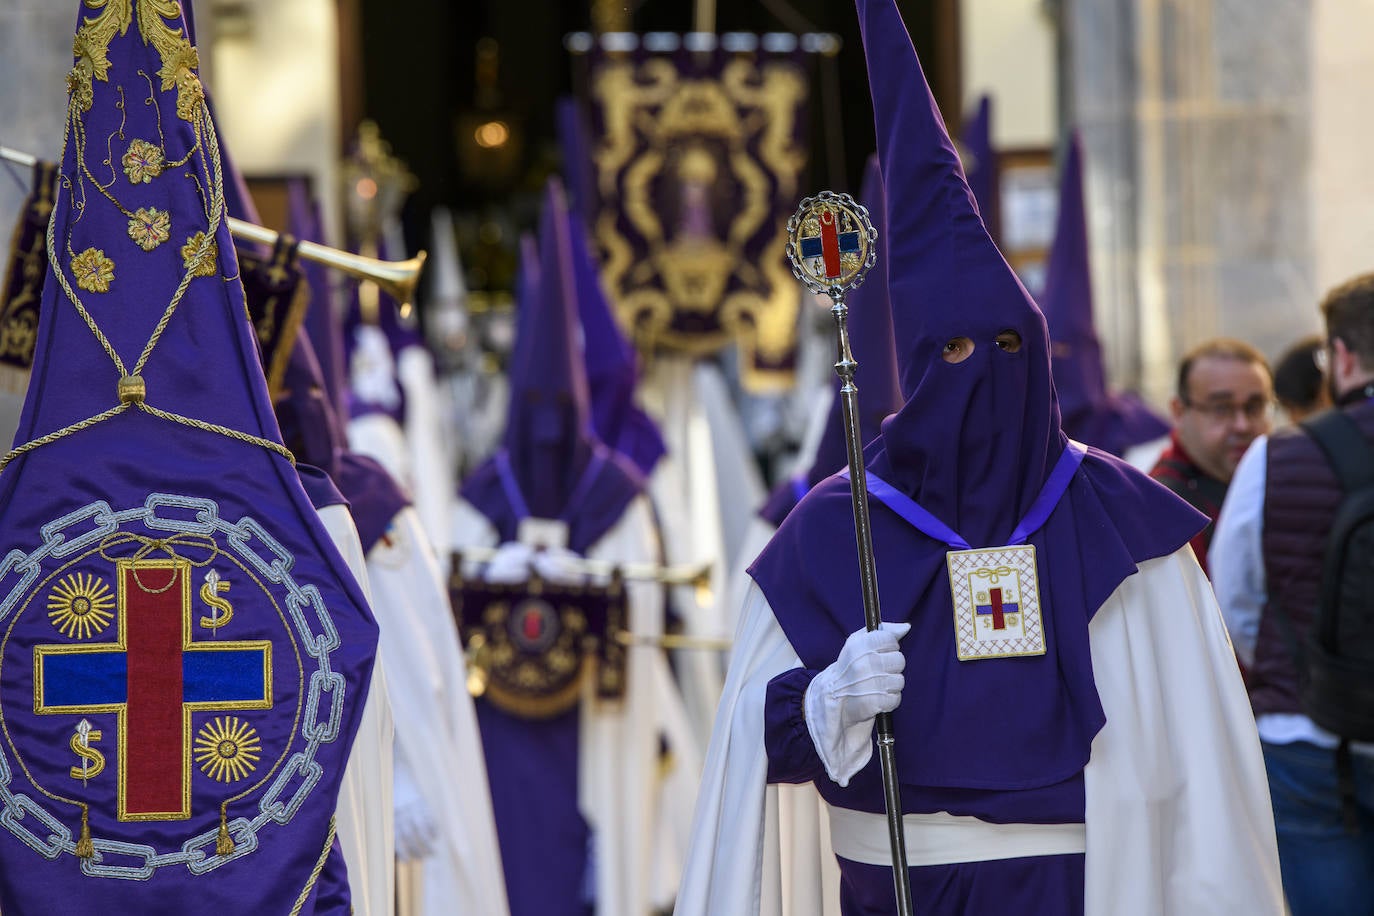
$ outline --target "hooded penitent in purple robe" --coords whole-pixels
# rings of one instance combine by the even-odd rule
[[[254,345],[226,214],[221,152],[197,71],[197,54],[179,6],[135,0],[80,9],[69,86],[68,123],[32,379],[17,437],[26,447],[0,472],[0,606],[7,633],[0,659],[0,704],[8,736],[1,769],[7,806],[23,813],[0,828],[0,908],[7,912],[270,912],[291,901],[303,914],[347,912],[347,896],[334,884],[326,901],[318,878],[332,844],[336,796],[366,695],[377,630],[357,585],[321,524],[284,452]]]
[[[1062,172],[1056,233],[1047,268],[1044,292],[1039,299],[1050,331],[1053,375],[1065,433],[1074,439],[1119,456],[1129,448],[1168,434],[1170,426],[1131,394],[1108,394],[1101,345],[1094,326],[1092,283],[1084,196],[1082,146],[1077,131],[1071,135]]]
[[[1104,717],[1094,682],[1087,625],[1100,605],[1142,561],[1172,554],[1198,529],[1203,519],[1170,493],[1104,452],[1068,448],[1051,379],[1049,339],[1044,318],[987,233],[893,0],[858,0],[888,212],[887,272],[904,404],[865,452],[883,619],[913,624],[900,646],[907,659],[904,701],[894,713],[903,809],[910,813],[946,812],[1001,823],[1082,823],[1084,816],[1083,768]],[[826,776],[801,717],[801,700],[812,677],[836,659],[847,635],[864,625],[848,479],[836,475],[821,483],[792,512],[750,570],[803,666],[776,677],[769,686],[766,729],[770,781],[812,782],[831,805],[867,812],[884,811],[877,755],[843,788]],[[1021,540],[1034,546],[1047,650],[1038,656],[959,661],[945,553],[956,543],[996,548]],[[917,912],[1079,912],[1083,897],[1083,856],[1071,855],[913,868]],[[847,914],[890,912],[893,894],[889,870],[841,860],[843,906]],[[920,530],[906,516],[924,516]]]
[[[892,315],[884,271],[878,270],[848,298],[848,328],[853,354],[859,363],[862,383],[858,385],[858,403],[862,443],[870,442],[878,435],[882,421],[902,405],[893,337]],[[812,462],[807,470],[777,484],[758,514],[776,527],[811,488],[846,465],[847,459],[843,423],[843,412],[837,379],[825,429]],[[868,160],[859,202],[867,207],[878,234],[877,244],[879,264],[886,260],[886,208],[877,156]]]
[[[506,431],[500,448],[465,481],[461,495],[491,523],[502,541],[515,541],[521,520],[531,517],[560,520],[568,526],[568,548],[584,554],[615,525],[642,487],[642,479],[629,461],[603,446],[591,431],[586,377],[578,344],[576,285],[566,205],[561,187],[555,180],[546,192],[540,227],[537,274],[522,265],[515,343],[511,361],[511,399]],[[480,697],[476,702],[512,916],[582,916],[587,912],[588,828],[579,809],[579,708],[540,720],[519,717]],[[534,253],[523,245],[525,266]]]

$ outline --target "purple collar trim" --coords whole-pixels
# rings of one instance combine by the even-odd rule
[[[1013,531],[1007,546],[1022,544],[1045,524],[1064,494],[1086,455],[1086,446],[1070,439],[1034,502]],[[870,471],[866,472],[866,490],[921,532],[958,550],[972,549],[967,540],[908,496]],[[840,471],[840,477],[849,478],[848,468]]]

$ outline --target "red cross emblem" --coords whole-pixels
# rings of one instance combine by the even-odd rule
[[[272,705],[272,644],[268,640],[193,642],[190,564],[184,560],[120,560],[115,561],[119,585],[116,643],[39,645],[34,648],[34,712],[41,714],[117,713],[118,817],[121,821],[186,819],[190,817],[191,716],[194,711],[270,709]]]

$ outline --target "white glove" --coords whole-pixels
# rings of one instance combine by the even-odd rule
[[[578,554],[565,548],[547,548],[534,553],[533,566],[540,577],[551,583],[559,585],[582,585],[585,581],[586,577]]]
[[[393,794],[395,849],[397,858],[403,861],[411,861],[428,857],[434,852],[440,830],[415,781],[411,770],[400,755],[395,754],[393,766]]]
[[[859,630],[848,636],[837,660],[819,673],[807,688],[804,700],[804,717],[817,752],[830,778],[843,788],[851,779],[872,757],[872,735],[874,719],[878,713],[891,711],[898,706],[904,683],[905,660],[897,643],[910,629],[910,624],[885,623],[876,631]]]
[[[482,575],[485,581],[492,583],[510,585],[522,583],[528,580],[532,560],[534,556],[534,549],[526,544],[512,541],[501,544],[490,561],[486,565]]]

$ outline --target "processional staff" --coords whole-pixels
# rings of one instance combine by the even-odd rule
[[[850,347],[846,293],[860,285],[877,260],[877,232],[865,208],[848,195],[824,191],[803,200],[789,221],[787,252],[795,276],[812,292],[829,296],[833,304],[831,313],[837,327],[837,357],[834,368],[841,381],[842,410],[866,629],[880,629],[881,619],[857,398],[858,390],[854,380],[857,365]],[[878,713],[875,726],[888,824],[897,904],[899,916],[913,916],[913,909],[903,827],[903,819],[895,761],[895,742],[891,712]]]

